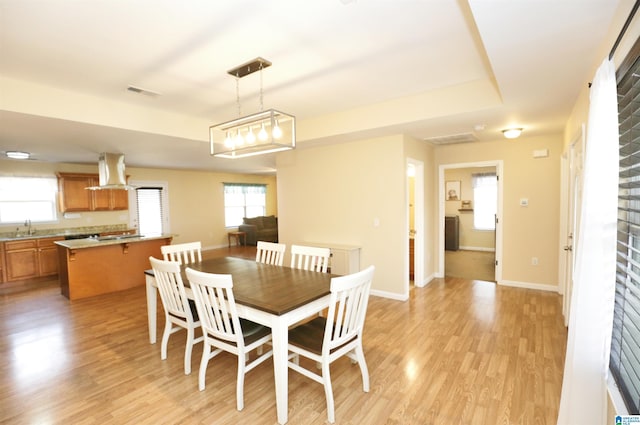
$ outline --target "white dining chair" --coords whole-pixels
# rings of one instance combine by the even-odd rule
[[[329,248],[304,246],[298,245],[291,245],[291,268],[317,271],[327,273],[331,252]]]
[[[194,297],[197,310],[200,318],[204,341],[203,353],[200,365],[198,382],[200,391],[205,390],[205,383],[206,371],[209,360],[224,351],[235,354],[238,359],[237,383],[236,388],[237,410],[242,410],[244,406],[243,392],[245,374],[266,360],[274,354],[272,349],[249,362],[249,352],[271,341],[271,329],[251,321],[239,318],[233,293],[233,285],[232,276],[227,274],[214,274],[197,271],[187,267],[186,272]]]
[[[161,252],[165,261],[174,261],[180,264],[190,264],[198,261],[202,261],[201,246],[201,241],[193,242],[178,244],[167,245],[161,246]]]
[[[276,243],[264,241],[257,241],[256,262],[262,263],[282,266],[284,261],[284,254],[286,250],[286,244]]]
[[[165,313],[165,326],[161,346],[161,359],[165,360],[167,356],[167,348],[170,335],[185,328],[187,335],[184,363],[184,370],[187,375],[191,373],[191,355],[193,346],[203,340],[202,336],[195,338],[195,329],[199,327],[200,323],[194,302],[188,299],[180,271],[180,266],[177,262],[160,260],[153,257],[149,257]]]
[[[370,266],[363,271],[344,276],[332,278],[329,309],[327,317],[316,317],[310,321],[289,330],[289,338],[288,349],[292,355],[292,359],[288,361],[288,367],[319,383],[324,385],[327,404],[327,416],[330,423],[335,423],[334,401],[330,373],[330,364],[337,359],[346,355],[359,365],[362,376],[363,392],[369,392],[369,376],[362,344],[362,336],[371,284],[374,272],[374,266]],[[307,368],[300,366],[299,355],[312,360],[321,365],[321,375]]]

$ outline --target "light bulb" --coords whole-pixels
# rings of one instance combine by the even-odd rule
[[[236,140],[236,145],[239,146],[240,146],[244,144],[244,140],[241,134],[240,130],[238,130]]]
[[[268,137],[268,135],[265,129],[264,124],[265,123],[262,123],[261,128],[258,134],[258,138],[262,141],[266,141]]]
[[[275,139],[280,139],[282,136],[282,131],[278,124],[278,122],[279,121],[275,120],[275,124],[273,130],[272,129],[272,134]]]
[[[246,139],[247,143],[252,144],[254,144],[256,140],[256,138],[251,127],[249,127],[248,130],[248,135],[247,133]]]
[[[230,132],[226,132],[226,137],[224,141],[224,146],[228,148],[233,148],[234,143],[230,135]]]

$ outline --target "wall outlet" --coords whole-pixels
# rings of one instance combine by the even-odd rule
[[[536,257],[532,257],[531,260],[531,265],[536,266],[538,265],[538,258]]]

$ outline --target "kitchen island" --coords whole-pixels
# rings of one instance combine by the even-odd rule
[[[57,241],[55,243],[58,247],[59,273],[62,294],[70,300],[75,300],[118,291],[145,285],[144,271],[150,268],[149,256],[162,258],[160,246],[171,244],[172,235],[149,236],[133,235],[118,235],[93,238]]]

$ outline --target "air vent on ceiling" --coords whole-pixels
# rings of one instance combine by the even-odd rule
[[[438,145],[454,144],[463,143],[469,143],[478,141],[478,138],[472,133],[460,133],[462,134],[447,135],[443,136],[439,136],[428,138],[423,139],[431,144]]]
[[[128,91],[139,94],[146,95],[151,97],[155,97],[160,96],[160,93],[145,89],[131,85],[127,87]]]

